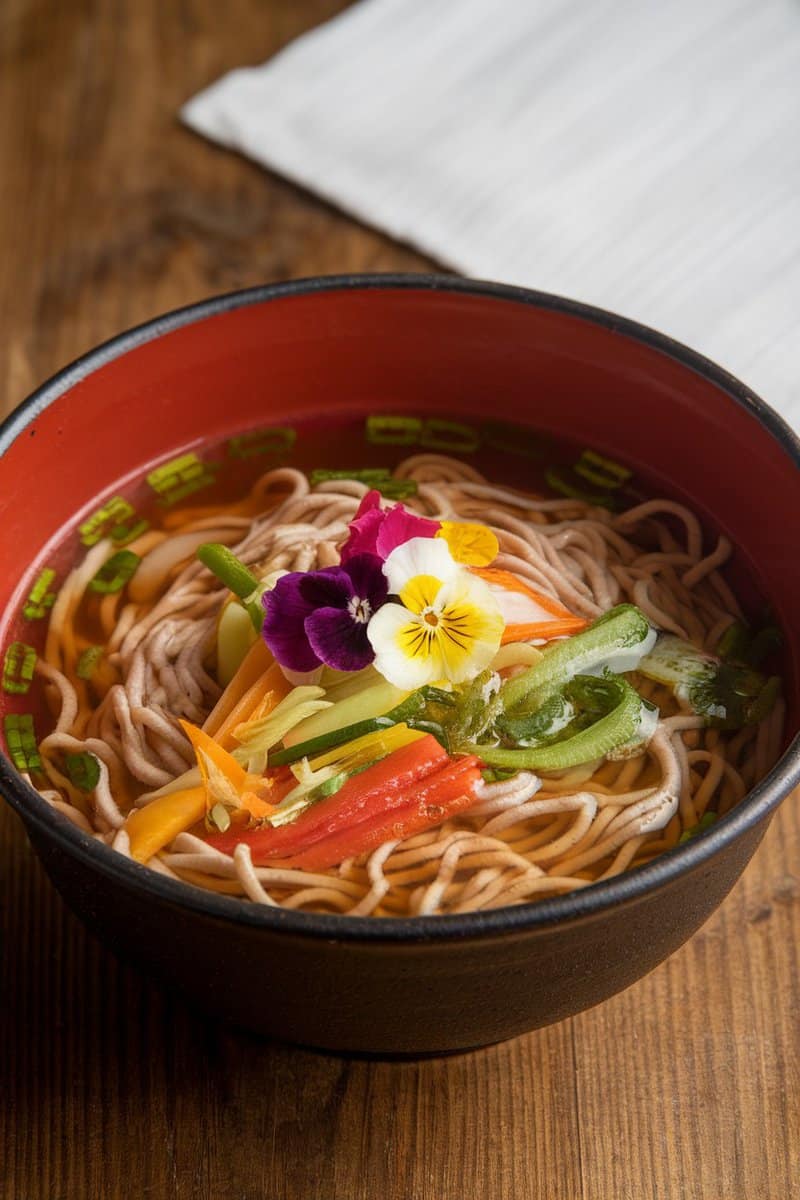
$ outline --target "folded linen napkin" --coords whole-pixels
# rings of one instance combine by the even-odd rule
[[[307,34],[263,66],[234,70],[187,103],[181,116],[193,129],[245,153],[462,273],[570,295],[641,320],[691,345],[744,379],[800,429],[800,6],[793,0],[507,0],[363,0],[332,21]]]

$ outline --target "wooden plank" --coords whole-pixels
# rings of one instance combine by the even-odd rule
[[[449,1200],[466,1196],[531,1200],[782,1200],[796,1193],[800,1167],[800,1039],[797,1020],[800,928],[800,821],[796,800],[785,805],[743,882],[699,935],[666,964],[626,993],[575,1020],[475,1054],[417,1062],[373,1062],[312,1054],[226,1031],[159,991],[93,943],[53,893],[9,810],[0,810],[0,1196],[48,1200],[126,1195],[237,1200],[268,1196],[302,1200]],[[426,261],[240,159],[203,143],[178,125],[174,114],[183,100],[234,64],[259,61],[342,6],[334,0],[229,0],[223,12],[209,0],[158,1],[5,0],[0,15],[0,412],[5,412],[54,370],[100,341],[157,313],[221,291],[275,279],[336,271],[425,268]]]

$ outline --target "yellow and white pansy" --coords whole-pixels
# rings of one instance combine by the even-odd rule
[[[408,690],[445,680],[460,683],[472,678],[489,665],[500,645],[505,623],[499,607],[487,584],[455,561],[446,542],[438,538],[413,538],[394,549],[382,565],[391,594],[396,595],[400,603],[387,602],[371,617],[366,633],[375,653],[374,667],[391,683]]]

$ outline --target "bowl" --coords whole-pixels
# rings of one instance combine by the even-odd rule
[[[800,724],[800,572],[787,548],[800,544],[800,444],[780,418],[738,381],[694,352],[641,325],[572,301],[511,287],[425,276],[371,276],[316,279],[234,293],[158,318],[94,350],[46,383],[0,429],[0,493],[5,499],[0,535],[0,647],[25,636],[35,610],[23,611],[32,580],[27,564],[41,565],[62,529],[90,510],[96,497],[152,463],[240,431],[312,419],[334,423],[376,414],[414,413],[401,436],[433,447],[448,430],[482,430],[488,418],[574,439],[646,470],[652,481],[687,501],[735,542],[738,560],[750,563],[786,634],[785,665],[789,736]],[[707,831],[635,871],[557,898],[474,914],[390,920],[341,917],[264,908],[176,883],[114,853],[55,814],[3,756],[0,762],[0,790],[20,816],[44,867],[66,902],[109,947],[220,1019],[262,1034],[323,1049],[381,1054],[420,1054],[464,1049],[506,1039],[598,1003],[643,976],[691,936],[720,903],[752,856],[780,802],[800,781],[800,739],[787,740],[782,758],[746,799]],[[25,695],[0,692],[0,715],[23,712]]]

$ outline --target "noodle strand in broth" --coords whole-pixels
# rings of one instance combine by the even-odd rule
[[[523,770],[509,779],[479,783],[474,807],[450,817],[433,830],[386,842],[367,854],[321,871],[254,864],[246,843],[227,855],[191,832],[180,832],[148,865],[179,880],[261,904],[355,915],[415,916],[482,910],[561,894],[640,866],[674,845],[708,813],[725,813],[769,768],[779,753],[783,713],[780,699],[761,724],[731,731],[709,728],[659,683],[636,676],[636,690],[659,705],[659,725],[644,751],[621,761],[603,761],[543,775]],[[226,589],[193,555],[200,543],[219,541],[256,572],[307,571],[332,566],[368,485],[354,480],[327,480],[312,489],[305,474],[290,467],[266,472],[244,502],[169,516],[162,531],[146,533],[131,546],[142,562],[125,601],[118,595],[104,597],[98,608],[107,647],[92,688],[75,671],[86,641],[76,618],[92,577],[114,548],[107,539],[98,543],[68,578],[52,611],[45,650],[37,665],[55,724],[38,748],[49,783],[40,792],[53,808],[124,855],[131,854],[125,814],[198,779],[194,753],[177,721],[179,717],[202,726],[223,691],[208,666]],[[500,549],[494,564],[589,622],[625,601],[636,605],[654,626],[711,651],[742,610],[719,571],[732,551],[724,536],[706,550],[698,517],[674,500],[652,499],[619,515],[572,498],[540,499],[489,483],[473,467],[435,453],[406,458],[394,475],[418,486],[405,508],[438,521],[480,521],[495,533]],[[100,775],[90,795],[77,788],[59,766],[65,753],[94,755]]]

